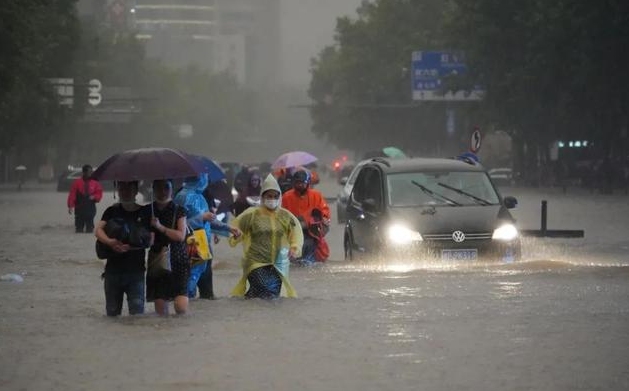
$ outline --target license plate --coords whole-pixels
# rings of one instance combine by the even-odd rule
[[[477,260],[477,249],[458,249],[456,250],[442,250],[441,257],[443,261],[472,261]]]

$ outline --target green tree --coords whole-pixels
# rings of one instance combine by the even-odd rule
[[[561,0],[552,2],[505,0],[452,0],[447,15],[446,31],[452,45],[465,48],[471,70],[470,76],[485,87],[487,92],[484,107],[494,122],[513,133],[521,150],[524,143],[531,147],[520,163],[530,168],[537,166],[537,156],[546,161],[549,142],[562,138],[573,139],[587,138],[601,141],[601,156],[610,156],[613,145],[619,145],[620,128],[627,125],[627,73],[623,68],[629,58],[627,47],[629,40],[629,3],[616,0],[593,2],[585,0]]]
[[[65,75],[72,62],[73,54],[77,43],[78,25],[75,8],[75,0],[56,0],[52,1],[30,0],[6,0],[0,8],[0,94],[0,151],[48,140],[68,119],[68,113],[60,107],[50,85],[45,79]]]
[[[378,0],[373,2],[365,2],[358,10],[358,16],[355,20],[345,17],[337,20],[335,44],[324,49],[317,58],[312,60],[312,77],[309,94],[315,103],[310,112],[314,121],[313,132],[328,139],[340,147],[366,150],[390,144],[396,144],[412,151],[435,152],[434,146],[445,142],[445,104],[425,102],[417,106],[411,99],[410,65],[412,52],[418,50],[444,50],[444,43],[441,23],[445,9],[445,3],[437,0]]]
[[[114,152],[127,149],[154,146],[172,147],[208,154],[216,145],[215,140],[238,139],[248,119],[246,94],[230,74],[215,74],[192,67],[180,69],[170,68],[154,59],[147,58],[143,46],[132,33],[115,33],[106,27],[96,28],[90,25],[84,25],[81,31],[81,44],[77,52],[74,73],[75,79],[83,96],[77,98],[74,111],[78,121],[66,135],[63,161],[91,161],[95,163]],[[112,106],[140,111],[131,116],[130,120],[117,123],[90,122],[94,117],[86,103],[87,82],[94,78],[99,79],[104,87],[101,108]],[[106,88],[122,87],[130,92],[130,96],[124,100],[107,97]],[[178,136],[177,129],[179,125],[192,125],[195,135],[189,139],[183,139]]]

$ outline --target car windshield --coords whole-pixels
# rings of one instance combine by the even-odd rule
[[[405,173],[391,174],[387,175],[389,204],[393,207],[428,206],[458,206],[481,205],[495,205],[499,203],[499,198],[486,173],[482,172],[418,172],[414,173]]]

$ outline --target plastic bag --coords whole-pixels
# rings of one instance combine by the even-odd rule
[[[288,276],[290,263],[289,256],[289,249],[283,246],[278,252],[276,260],[274,265],[279,272],[284,276]]]
[[[210,250],[209,242],[205,228],[194,230],[188,229],[188,235],[186,239],[187,251],[189,257],[192,265],[200,264],[211,259],[212,258]]]

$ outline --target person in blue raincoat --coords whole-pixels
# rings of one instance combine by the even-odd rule
[[[197,177],[189,177],[184,180],[183,187],[175,197],[174,202],[180,206],[185,207],[188,226],[193,230],[204,229],[206,233],[208,241],[208,246],[211,246],[212,229],[230,235],[239,236],[239,230],[231,228],[228,225],[216,220],[216,215],[209,210],[209,206],[203,194],[208,184],[208,174],[202,174]],[[202,275],[205,275],[203,279],[203,284],[198,288],[201,294],[201,298],[208,299],[214,299],[211,265],[212,260],[211,257],[208,261],[196,264],[191,266],[190,275],[187,288],[189,298],[196,298],[197,286]]]

